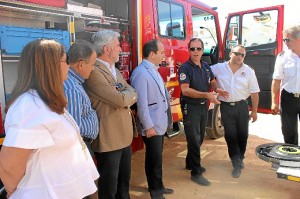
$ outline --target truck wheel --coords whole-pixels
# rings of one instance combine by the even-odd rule
[[[208,123],[206,129],[206,134],[209,138],[216,139],[224,136],[224,129],[223,125],[221,121],[221,117],[220,106],[219,104],[216,104],[212,110],[209,110],[208,117]]]

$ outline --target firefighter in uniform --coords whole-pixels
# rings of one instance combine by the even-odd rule
[[[179,75],[179,80],[181,91],[181,97],[180,99],[183,116],[184,129],[186,135],[188,152],[186,158],[186,168],[191,170],[191,179],[195,182],[201,185],[206,186],[210,185],[210,182],[201,175],[205,172],[205,167],[201,167],[200,160],[200,147],[203,141],[207,119],[208,106],[207,101],[209,100],[213,103],[219,104],[220,102],[216,98],[216,94],[209,92],[211,85],[214,89],[216,86],[215,78],[208,64],[200,60],[203,54],[203,41],[197,37],[190,40],[188,46],[188,50],[190,54],[190,59],[180,66],[178,73]],[[227,92],[219,89],[219,94],[226,96]]]
[[[300,118],[300,25],[296,25],[288,28],[283,31],[283,39],[288,49],[277,56],[275,67],[273,75],[272,88],[272,107],[271,107],[273,114],[279,114],[279,105],[278,98],[279,92],[281,89],[280,104],[280,111],[282,128],[282,132],[284,139],[285,143],[293,144],[298,146],[298,118]]]

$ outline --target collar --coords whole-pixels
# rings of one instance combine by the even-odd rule
[[[96,60],[100,62],[104,65],[111,71],[114,66],[115,65],[110,65],[109,63],[102,60],[103,59],[96,58]]]
[[[154,70],[158,70],[158,66],[155,65],[151,62],[146,59],[144,59],[144,60],[148,66],[149,66]]]
[[[74,78],[79,84],[83,84],[85,80],[83,77],[82,77],[70,67],[69,72],[68,74],[73,77],[74,77]]]
[[[190,57],[188,61],[189,62],[191,66],[195,67],[199,67],[199,65],[195,64],[191,59]],[[201,67],[204,66],[204,65],[205,61],[204,63],[201,59],[200,61]]]

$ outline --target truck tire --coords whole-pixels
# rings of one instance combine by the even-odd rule
[[[214,109],[209,110],[208,115],[208,120],[206,129],[206,133],[207,137],[211,138],[212,139],[216,139],[224,136],[224,128],[221,119],[220,105],[218,104],[217,103],[214,107]]]

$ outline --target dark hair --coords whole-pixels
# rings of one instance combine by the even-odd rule
[[[199,38],[193,38],[189,41],[188,46],[188,50],[190,47],[191,42],[198,41],[200,41],[202,46],[201,45],[202,49],[204,48],[204,44],[202,40]]]
[[[83,60],[87,62],[91,56],[93,52],[95,52],[94,44],[93,46],[90,42],[83,40],[76,40],[76,42],[72,44],[72,45],[69,50],[68,54],[69,60],[69,64],[71,65],[78,62]]]
[[[246,52],[246,50],[245,46],[244,46],[240,44],[233,46],[232,47],[230,52],[233,52],[235,48],[239,47],[245,49]]]
[[[149,56],[151,52],[157,53],[158,49],[158,42],[160,42],[160,41],[156,39],[153,39],[149,41],[143,46],[143,55],[145,58],[149,57]]]
[[[66,99],[64,95],[63,86],[62,72],[61,67],[61,58],[64,56],[65,52],[64,46],[57,42],[58,41],[44,39],[33,41],[27,44],[22,51],[19,62],[18,67],[18,78],[6,107],[6,112],[16,99],[21,95],[31,89],[35,89],[39,95],[42,101],[54,112],[61,114],[63,113],[67,103]]]

